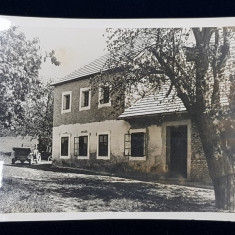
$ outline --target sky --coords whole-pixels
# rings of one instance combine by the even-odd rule
[[[53,65],[49,60],[45,63],[43,63],[40,72],[40,76],[43,80],[52,79],[60,79],[77,69],[93,61],[106,53],[105,50],[106,46],[104,34],[105,32],[105,28],[93,28],[92,26],[85,28],[80,26],[79,23],[75,25],[65,21],[56,20],[50,19],[46,20],[37,18],[26,18],[15,17],[11,19],[11,24],[19,26],[19,31],[23,31],[28,39],[32,39],[36,37],[40,38],[40,47],[43,52],[48,51],[55,50],[55,54],[57,58],[61,63],[60,67]]]
[[[42,51],[48,51],[55,50],[55,55],[62,65],[58,66],[52,65],[49,61],[42,65],[40,75],[44,80],[51,79],[61,79],[75,70],[83,66],[88,64],[106,53],[106,39],[103,35],[106,28],[130,28],[145,27],[149,28],[154,27],[191,27],[196,26],[200,27],[211,26],[228,26],[235,25],[235,17],[225,18],[215,18],[183,19],[102,19],[72,19],[50,18],[18,17],[6,16],[0,16],[0,31],[12,25],[15,25],[19,26],[19,30],[25,33],[27,38],[30,39],[37,37],[39,38]]]

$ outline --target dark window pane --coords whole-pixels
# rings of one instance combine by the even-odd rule
[[[108,156],[108,135],[99,135],[99,147],[98,152],[99,150],[98,155],[101,156]]]
[[[61,137],[61,156],[68,156],[68,148],[69,140],[68,142],[69,138],[67,137]]]
[[[103,138],[103,142],[107,143],[108,141],[108,135],[104,135]]]
[[[99,142],[104,142],[104,137],[105,136],[101,135],[99,137]]]
[[[107,86],[103,88],[104,102],[105,103],[109,103],[109,87]]]
[[[84,98],[83,107],[85,107],[89,106],[89,91],[86,91],[84,92],[83,93]]]
[[[144,133],[140,132],[141,133],[132,133],[131,136],[131,156],[136,157],[143,157],[144,155]]]
[[[110,95],[110,91],[109,86],[104,86],[101,88],[101,92],[100,103],[102,104],[109,103],[110,97],[109,99]]]
[[[88,152],[88,137],[86,136],[80,136],[79,139],[79,156],[87,156]]]
[[[70,108],[70,95],[65,95],[64,97],[64,101],[62,102],[64,102],[63,106],[63,110],[66,110]]]

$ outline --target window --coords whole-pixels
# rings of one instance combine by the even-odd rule
[[[145,134],[141,132],[137,133],[132,133],[131,136],[131,156],[134,157],[143,157],[144,155],[144,136]]]
[[[65,95],[64,98],[63,110],[66,110],[70,108],[70,95]]]
[[[103,85],[100,85],[99,92],[99,99],[98,108],[104,107],[111,106],[110,91],[110,86],[106,85],[107,86]]]
[[[80,110],[85,110],[90,109],[90,88],[81,88],[80,91]]]
[[[61,145],[60,154],[61,158],[68,158],[70,155],[69,139],[69,135],[67,134],[62,136],[61,137]]]
[[[108,135],[99,135],[99,156],[108,156]]]
[[[130,156],[130,159],[135,160],[145,160],[146,158],[146,145],[147,147],[146,140],[146,134],[144,129],[142,130],[143,129],[138,130],[139,129],[135,130],[131,130],[130,133],[131,134],[126,134],[124,140],[125,142],[124,149],[125,147],[124,152],[125,156]]]
[[[63,92],[62,95],[62,106],[61,113],[64,113],[71,112],[71,100],[72,92],[70,91],[66,92]]]
[[[89,144],[88,140],[88,136],[78,136],[80,137],[75,137],[74,140],[74,155],[81,159],[87,159],[89,157],[88,148]]]
[[[89,104],[89,91],[84,91],[83,94],[82,107],[87,107]]]
[[[98,151],[97,159],[110,159],[110,137],[109,133],[101,133],[99,134],[98,135],[98,148],[97,153]]]

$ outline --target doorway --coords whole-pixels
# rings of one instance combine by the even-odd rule
[[[187,144],[187,125],[180,125],[178,126],[167,126],[166,133],[166,147],[167,145],[166,152],[166,162],[168,166],[168,171],[170,175],[170,177],[180,177],[187,178],[187,151],[188,153]]]

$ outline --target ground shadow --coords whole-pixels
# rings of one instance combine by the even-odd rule
[[[106,205],[111,203],[115,200],[120,202],[122,201],[128,203],[133,202],[137,204],[139,207],[134,210],[154,212],[159,211],[204,211],[209,207],[213,208],[210,202],[202,204],[196,201],[193,201],[189,198],[183,196],[179,188],[172,197],[168,198],[166,194],[163,193],[165,187],[167,191],[167,186],[161,185],[154,185],[138,182],[123,182],[113,181],[108,177],[102,178],[91,177],[87,178],[81,177],[82,178],[77,177],[73,178],[64,178],[61,176],[57,178],[45,180],[43,179],[27,179],[21,180],[20,184],[16,182],[19,187],[30,192],[35,192],[39,195],[49,195],[53,197],[54,195],[64,201],[68,200],[79,201],[90,201],[101,200]],[[80,209],[79,203],[74,205],[76,207]],[[15,182],[11,182],[13,186]],[[126,205],[129,206],[131,209],[131,205]],[[124,206],[120,209],[123,210]]]

